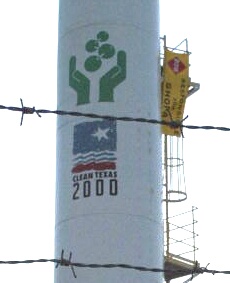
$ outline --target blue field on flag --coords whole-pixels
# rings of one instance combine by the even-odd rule
[[[73,153],[74,156],[73,161],[73,167],[72,172],[77,173],[89,170],[95,170],[116,169],[116,160],[117,140],[116,121],[103,120],[101,121],[85,122],[74,126],[74,130]]]

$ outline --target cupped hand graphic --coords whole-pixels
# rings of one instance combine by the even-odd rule
[[[86,76],[76,69],[76,58],[77,57],[73,56],[70,58],[69,65],[69,84],[77,93],[77,105],[89,103],[90,101],[90,82],[88,78]]]
[[[104,75],[102,77],[100,80],[100,87],[99,102],[113,102],[114,100],[114,88],[118,86],[119,84],[125,80],[126,76],[126,53],[123,51],[119,51],[117,55],[117,65],[113,67]]]

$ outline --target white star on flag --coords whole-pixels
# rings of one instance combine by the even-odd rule
[[[94,134],[91,135],[97,138],[100,143],[101,139],[103,139],[103,138],[107,140],[109,137],[107,136],[107,132],[108,133],[110,129],[109,128],[103,129],[102,130],[99,126],[97,130]]]

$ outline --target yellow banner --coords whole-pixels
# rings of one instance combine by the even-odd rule
[[[167,122],[176,121],[181,121],[183,118],[185,103],[187,97],[189,85],[189,57],[188,53],[183,54],[170,51],[167,49],[165,49],[165,53],[163,69],[162,95],[161,98],[161,119]],[[181,137],[181,132],[180,128],[174,128],[166,125],[162,125],[162,133],[168,135],[176,136]]]

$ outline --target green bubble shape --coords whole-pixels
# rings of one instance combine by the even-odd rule
[[[113,46],[109,44],[103,44],[99,49],[98,51],[100,56],[102,57],[100,58],[108,59],[114,56],[115,52],[115,50],[114,46]]]
[[[86,70],[90,72],[93,72],[98,70],[101,66],[102,62],[100,57],[93,55],[95,56],[91,56],[87,58],[84,65]]]
[[[108,40],[109,36],[109,35],[106,31],[102,31],[97,34],[97,38],[100,42],[104,42]]]
[[[85,47],[88,52],[93,52],[97,50],[99,46],[98,40],[90,40],[87,42]]]

